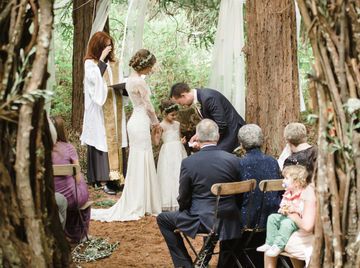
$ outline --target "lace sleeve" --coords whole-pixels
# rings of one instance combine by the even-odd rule
[[[158,119],[155,112],[154,108],[150,100],[150,90],[145,82],[146,81],[141,80],[135,87],[135,91],[137,94],[139,98],[139,103],[141,103],[145,108],[148,115],[150,119],[152,124],[156,124],[159,123]]]

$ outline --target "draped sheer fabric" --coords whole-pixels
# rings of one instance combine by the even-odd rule
[[[130,67],[127,65],[130,59],[136,51],[142,48],[142,43],[144,27],[145,17],[147,9],[148,1],[144,0],[129,0],[129,4],[124,28],[124,32],[121,51],[120,57],[120,61],[123,77],[128,77],[130,73]]]
[[[300,68],[299,54],[297,58],[298,60],[298,69],[299,81],[300,107],[300,111],[305,111],[306,109],[305,103],[302,90],[302,84],[300,72],[299,66]],[[296,17],[296,28],[297,40],[299,43],[300,37],[301,20],[301,16],[297,3],[297,1],[294,1],[295,5]]]
[[[209,87],[216,89],[222,93],[232,104],[241,116],[245,118],[245,98],[246,90],[245,73],[246,71],[245,56],[242,50],[244,46],[244,28],[243,7],[247,0],[221,0],[218,24],[213,52],[212,64]],[[300,32],[301,16],[295,0],[296,12],[297,38],[299,41]],[[300,111],[306,110],[304,99],[301,87],[301,82],[299,85]]]
[[[244,53],[241,51],[244,45],[243,10],[243,5],[246,1],[232,0],[221,0],[220,11],[213,53],[212,64],[209,87],[216,89],[222,93],[232,104],[241,116],[245,118],[245,64]]]
[[[109,11],[111,0],[98,0],[96,9],[96,13],[95,17],[93,21],[90,37],[91,38],[93,34],[99,31],[103,31],[105,24],[109,14]]]

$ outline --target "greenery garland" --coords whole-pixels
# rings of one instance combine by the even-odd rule
[[[92,238],[88,240],[79,244],[73,249],[72,254],[72,258],[75,263],[84,262],[88,262],[95,261],[99,259],[105,258],[111,255],[114,250],[116,249],[119,244],[119,242],[118,241],[112,244],[107,241],[106,239],[102,238]]]

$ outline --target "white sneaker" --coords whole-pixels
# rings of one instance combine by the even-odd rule
[[[273,245],[272,247],[265,252],[265,255],[269,257],[276,257],[283,251],[280,248],[275,245]]]
[[[271,248],[271,245],[265,244],[261,246],[256,249],[256,251],[260,252],[264,252]]]

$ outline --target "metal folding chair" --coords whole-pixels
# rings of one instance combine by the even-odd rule
[[[54,176],[73,176],[75,180],[76,175],[79,174],[81,170],[79,165],[75,164],[64,164],[62,165],[53,165],[53,172]],[[81,223],[81,237],[83,237],[84,232],[87,240],[89,239],[87,234],[85,231],[85,220],[83,219],[82,212],[83,211],[89,208],[93,203],[93,201],[88,200],[87,202],[80,207],[78,206],[77,209]],[[75,183],[75,195],[76,203],[78,204],[77,187],[77,185],[76,180]]]
[[[179,230],[175,230],[175,232],[180,232],[183,236],[188,244],[195,255],[195,259],[193,262],[193,266],[203,268],[205,259],[211,254],[219,254],[217,253],[209,252],[207,243],[211,243],[215,241],[211,239],[218,235],[219,215],[219,205],[221,197],[232,195],[236,195],[248,192],[252,195],[252,193],[256,187],[256,179],[250,179],[250,180],[238,182],[226,183],[217,183],[212,186],[211,189],[212,194],[216,196],[216,201],[214,209],[214,223],[212,228],[210,232],[206,234],[202,233],[197,234],[197,236],[202,236],[204,239],[204,243],[202,247],[198,253],[195,248],[192,244],[189,238],[183,233]],[[233,250],[234,249],[228,249],[229,252],[233,257],[238,266],[238,267],[242,268],[242,266]],[[214,245],[211,247],[214,248],[217,242],[217,238]]]

